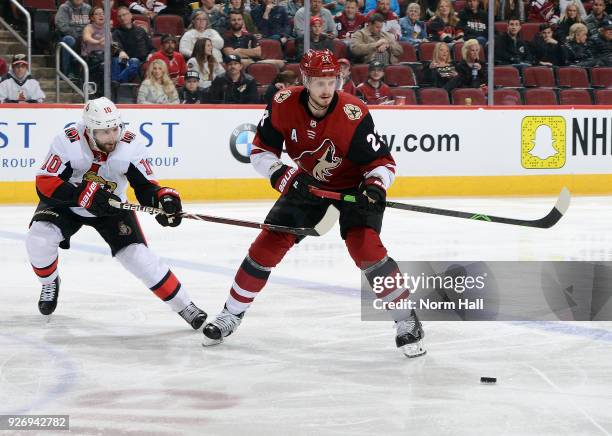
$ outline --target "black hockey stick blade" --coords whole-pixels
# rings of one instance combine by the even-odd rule
[[[547,215],[542,218],[534,220],[527,220],[501,217],[490,215],[429,207],[388,201],[386,202],[386,206],[392,208],[412,211],[415,212],[433,214],[482,221],[529,227],[542,228],[549,228],[555,225],[563,216],[569,207],[571,196],[568,189],[564,186],[553,208]],[[350,202],[356,202],[355,196],[343,194],[311,187],[310,189],[312,193],[321,197]]]
[[[183,218],[231,225],[243,227],[263,229],[284,233],[288,233],[300,236],[320,236],[330,230],[335,221],[329,223],[330,217],[326,220],[327,214],[319,224],[313,228],[299,228],[275,225],[215,216],[200,214],[194,214],[181,211],[180,216]],[[129,203],[124,203],[113,200],[109,200],[111,206],[121,209],[147,213],[153,215],[162,214],[172,216],[161,209],[153,207]]]

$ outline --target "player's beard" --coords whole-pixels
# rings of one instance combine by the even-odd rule
[[[327,111],[333,99],[333,94],[329,95],[325,94],[321,96],[316,97],[309,93],[309,98],[308,102],[310,106],[311,110],[316,112]]]

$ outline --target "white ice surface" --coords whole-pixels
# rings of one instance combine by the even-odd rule
[[[218,434],[335,435],[347,434],[458,435],[608,435],[612,433],[612,323],[425,323],[427,356],[409,361],[395,349],[393,326],[387,322],[361,322],[359,304],[359,276],[335,228],[325,237],[307,239],[289,253],[251,308],[237,333],[215,349],[201,347],[201,332],[194,332],[112,258],[99,235],[85,227],[72,240],[72,250],[60,252],[61,292],[57,311],[47,323],[36,308],[40,287],[29,266],[23,240],[34,207],[0,207],[0,414],[69,414],[72,434],[214,435]],[[551,230],[538,230],[388,210],[382,237],[395,260],[612,260],[612,208],[609,197],[574,198],[566,217]],[[235,273],[257,231],[187,220],[177,229],[162,228],[148,215],[140,219],[151,247],[167,259],[195,302],[213,317],[222,307]],[[546,213],[555,201],[551,198],[521,199],[459,199],[411,200],[415,203],[534,219]],[[271,203],[187,204],[190,211],[262,221]],[[480,385],[480,376],[498,377],[497,385]]]

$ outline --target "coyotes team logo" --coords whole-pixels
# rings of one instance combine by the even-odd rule
[[[348,118],[352,121],[360,119],[363,116],[362,111],[358,106],[351,104],[346,104],[343,108],[344,111]]]
[[[277,93],[276,94],[274,97],[275,102],[277,103],[281,103],[285,101],[291,95],[291,91],[289,90],[285,90]]]
[[[312,167],[311,173],[318,181],[328,182],[334,169],[341,165],[342,161],[342,158],[336,156],[336,148],[330,139],[325,139],[321,145],[315,151],[304,151],[296,160],[299,166],[308,171]]]

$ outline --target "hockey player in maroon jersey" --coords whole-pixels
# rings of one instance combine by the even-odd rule
[[[144,142],[140,136],[125,129],[119,112],[111,101],[103,97],[88,102],[84,108],[83,121],[67,128],[53,139],[49,153],[36,177],[36,187],[40,202],[32,219],[26,242],[30,263],[43,286],[38,306],[42,315],[50,315],[56,309],[60,286],[58,271],[58,247],[69,249],[71,236],[84,225],[93,227],[109,245],[113,256],[129,271],[142,281],[158,297],[196,329],[200,328],[206,319],[206,313],[195,306],[181,284],[166,264],[149,249],[134,212],[113,208],[108,200],[125,201],[128,182],[134,190],[138,201],[144,205],[158,207],[171,214],[183,210],[178,191],[158,185],[146,156]],[[182,218],[156,215],[156,219],[163,226],[178,227]]]
[[[298,227],[311,227],[320,221],[332,204],[340,210],[340,231],[351,257],[372,284],[376,278],[392,276],[399,272],[396,262],[389,256],[379,237],[381,230],[387,190],[395,178],[395,163],[387,146],[377,133],[366,105],[354,96],[339,91],[339,63],[330,51],[311,51],[303,56],[300,65],[304,86],[292,87],[279,91],[268,106],[258,126],[251,154],[251,163],[258,172],[270,180],[272,186],[282,194],[266,217],[266,223]],[[272,269],[279,263],[290,248],[301,239],[294,235],[263,230],[252,244],[236,275],[224,308],[212,323],[207,324],[204,329],[204,345],[215,345],[235,331],[241,322],[245,312],[266,283]],[[422,342],[423,331],[414,311],[392,309],[390,313],[396,324],[396,344],[409,358],[425,354]],[[336,202],[314,196],[309,189],[311,185],[330,190],[358,195],[358,203]],[[408,297],[408,289],[385,288],[378,296],[384,301],[395,302]],[[280,159],[283,145],[298,167],[286,166]]]

